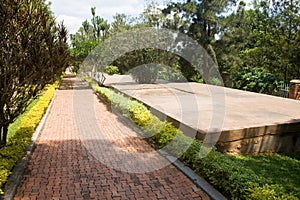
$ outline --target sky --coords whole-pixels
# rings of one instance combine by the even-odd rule
[[[90,20],[92,16],[91,11],[91,7],[96,7],[96,14],[105,19],[109,22],[113,22],[113,16],[117,13],[123,13],[127,15],[134,16],[139,16],[143,11],[146,5],[146,1],[142,0],[48,0],[45,2],[52,2],[50,7],[56,18],[58,22],[63,21],[66,26],[71,34],[75,34],[82,24],[85,19]],[[164,4],[164,0],[156,0],[160,5]]]
[[[76,33],[81,26],[84,20],[90,20],[92,16],[91,11],[91,7],[96,7],[96,15],[97,15],[111,22],[113,21],[113,16],[117,13],[123,13],[127,15],[134,16],[139,16],[143,11],[146,5],[146,0],[46,0],[46,2],[51,2],[51,10],[53,11],[56,18],[58,22],[63,21],[68,30],[70,34]],[[159,5],[163,5],[168,1],[164,0],[155,0]]]

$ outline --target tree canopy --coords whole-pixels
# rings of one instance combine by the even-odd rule
[[[239,86],[242,84],[236,84],[236,79],[243,79],[242,82],[247,85],[255,85],[251,90],[257,92],[262,92],[270,94],[275,94],[280,84],[300,77],[300,49],[299,45],[300,37],[300,0],[252,0],[250,8],[244,1],[228,0],[187,0],[178,2],[171,2],[163,8],[152,2],[148,4],[140,18],[131,18],[123,14],[116,14],[112,23],[106,26],[106,32],[104,40],[112,35],[139,27],[154,27],[158,29],[164,28],[174,30],[186,34],[201,44],[218,66],[220,72],[229,72],[229,78],[228,86],[241,89],[248,89],[252,87]],[[201,75],[185,60],[180,57],[164,52],[158,50],[148,49],[144,49],[139,51],[130,52],[112,63],[118,67],[123,74],[137,65],[144,64],[146,62],[153,61],[165,64],[179,70],[190,81],[200,81],[209,71],[204,70]],[[89,37],[84,25],[75,35],[77,35],[77,39],[73,36],[72,42],[73,46],[72,51],[80,51],[85,57],[93,47],[99,45],[103,40],[94,42]],[[252,79],[240,75],[250,73],[255,77],[270,77],[272,78]],[[92,29],[91,33],[95,32],[95,26],[89,25]],[[273,88],[271,89],[262,90],[263,86]],[[92,13],[92,22],[96,16]],[[79,45],[86,46],[81,50]],[[209,69],[210,65],[203,68]],[[254,82],[260,82],[258,85]]]

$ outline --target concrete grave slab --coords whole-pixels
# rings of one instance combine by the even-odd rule
[[[208,144],[212,145],[217,142],[217,148],[221,151],[234,154],[239,153],[246,154],[255,153],[278,152],[300,152],[300,101],[233,89],[210,85],[195,83],[174,83],[163,81],[159,81],[154,84],[138,84],[128,75],[115,75],[108,76],[104,84],[116,90],[140,101],[150,108],[153,113],[161,118],[172,122],[178,127],[184,130],[186,134],[192,137],[194,136]]]

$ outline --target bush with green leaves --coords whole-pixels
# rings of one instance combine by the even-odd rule
[[[104,99],[128,117],[135,123],[140,126],[143,132],[143,137],[154,147],[160,149],[167,147],[166,151],[176,157],[180,156],[181,161],[192,169],[199,175],[203,177],[227,197],[231,199],[287,199],[296,200],[297,198],[291,194],[285,191],[283,186],[275,183],[270,179],[258,175],[255,171],[250,168],[238,157],[226,155],[219,152],[214,148],[210,149],[203,146],[202,142],[186,136],[169,122],[164,122],[153,116],[147,108],[142,104],[134,100],[133,101],[121,94],[115,92],[111,89],[100,87],[92,82],[90,78],[85,78],[97,93]],[[183,154],[182,153],[182,149],[188,147]],[[127,103],[119,103],[122,101]],[[136,109],[138,111],[132,111]]]
[[[266,184],[260,187],[249,188],[246,192],[248,195],[245,196],[245,199],[248,200],[263,200],[261,199],[268,200],[297,200],[298,198],[290,194],[287,194],[284,188],[281,186],[277,184],[269,185],[270,184]]]
[[[25,112],[20,118],[20,124],[16,129],[14,133],[12,133],[8,139],[7,145],[0,149],[0,194],[3,194],[2,188],[8,177],[11,173],[11,171],[16,164],[24,155],[25,149],[29,146],[31,139],[32,135],[34,132],[45,112],[48,106],[54,95],[55,89],[59,83],[57,82],[52,85],[47,85],[44,91],[31,109]]]
[[[280,86],[283,82],[280,78],[273,74],[269,72],[264,68],[256,67],[242,67],[242,68],[232,71],[230,76],[230,80],[233,88],[244,90],[261,93],[269,94],[273,95],[277,93],[279,89]]]
[[[117,66],[109,65],[110,66],[106,66],[105,69],[105,73],[109,74],[110,75],[119,74],[120,72],[119,73],[119,68]]]

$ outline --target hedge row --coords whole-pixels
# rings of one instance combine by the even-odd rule
[[[58,82],[54,83],[56,84],[51,85],[47,85],[44,91],[38,99],[37,103],[29,110],[22,115],[20,124],[13,136],[9,137],[8,141],[6,146],[0,149],[0,194],[4,194],[2,188],[7,180],[8,176],[10,175],[13,168],[20,159],[24,156],[24,152],[29,145],[33,134],[54,95]]]
[[[142,128],[145,135],[144,138],[151,144],[160,149],[166,147],[167,151],[175,156],[179,156],[181,161],[192,169],[199,175],[207,180],[215,187],[227,197],[231,199],[287,199],[292,200],[297,198],[291,194],[287,194],[282,186],[276,184],[272,184],[272,181],[256,175],[256,173],[244,166],[242,162],[230,156],[221,153],[214,149],[205,149],[200,141],[187,137],[170,123],[160,121],[157,117],[153,116],[147,108],[142,104],[138,102],[113,91],[113,90],[103,87],[99,87],[97,83],[86,77],[84,78],[94,90],[97,93],[107,102],[113,107],[129,118],[135,123]],[[198,152],[202,152],[209,151],[206,156],[202,158],[201,154]],[[188,147],[189,146],[182,155],[182,148]]]

